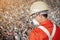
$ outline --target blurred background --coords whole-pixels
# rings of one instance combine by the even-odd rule
[[[28,37],[30,32],[33,28],[31,24],[31,22],[29,16],[30,11],[30,7],[33,2],[39,1],[43,1],[47,3],[50,7],[51,9],[50,10],[50,14],[47,14],[50,16],[48,17],[51,21],[52,19],[52,23],[53,21],[56,25],[57,23],[57,26],[60,26],[60,0],[0,0],[0,40],[28,40]]]

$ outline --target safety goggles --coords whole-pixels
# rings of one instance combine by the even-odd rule
[[[34,17],[38,16],[39,13],[33,13],[31,16],[31,18],[36,18]]]

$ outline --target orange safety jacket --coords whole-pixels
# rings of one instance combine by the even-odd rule
[[[34,29],[30,32],[30,34],[28,40],[49,40],[49,38],[45,32],[39,28],[38,27]],[[49,31],[50,35],[52,34],[53,27],[53,23],[49,20],[47,20],[39,24],[43,26]],[[53,38],[51,39],[54,40],[60,40],[60,29],[57,25],[56,27],[56,30]]]

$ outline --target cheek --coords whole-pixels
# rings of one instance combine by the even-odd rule
[[[38,15],[36,18],[37,21],[41,19],[40,18]]]

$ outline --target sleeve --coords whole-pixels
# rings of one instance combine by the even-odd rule
[[[57,29],[58,35],[58,40],[60,40],[60,29],[57,25],[57,27],[58,31]]]
[[[31,32],[29,36],[28,40],[36,40],[36,36],[34,32]]]
[[[60,27],[59,29],[59,40],[60,40]]]

